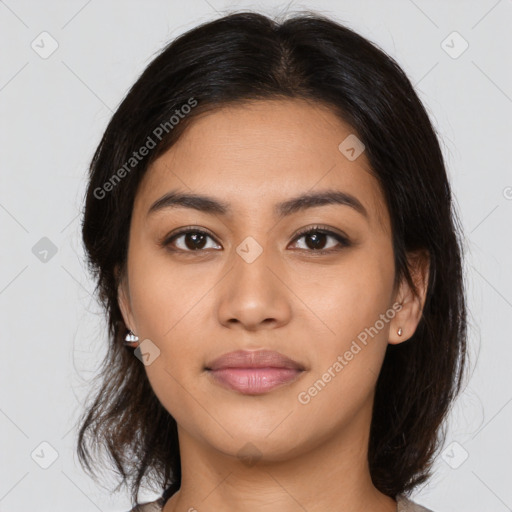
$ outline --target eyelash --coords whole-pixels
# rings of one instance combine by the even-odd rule
[[[332,237],[340,243],[342,247],[333,249],[324,249],[320,250],[308,249],[299,249],[297,250],[311,252],[317,255],[322,255],[331,254],[339,251],[343,248],[348,247],[352,245],[348,238],[321,226],[314,226],[305,229],[296,234],[295,238],[293,240],[294,243],[306,235],[313,233],[318,233]],[[183,235],[191,233],[205,235],[213,239],[213,236],[201,229],[190,227],[181,230],[171,236],[167,236],[161,241],[159,245],[173,252],[192,253],[204,252],[203,249],[192,250],[174,249],[169,249],[169,247],[173,241]]]

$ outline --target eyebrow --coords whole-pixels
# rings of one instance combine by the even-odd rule
[[[350,207],[368,219],[368,212],[360,201],[354,196],[345,192],[334,190],[325,190],[313,193],[306,193],[277,204],[274,208],[275,217],[282,218],[313,207],[317,207],[334,204],[348,206]],[[211,214],[215,214],[225,216],[231,214],[232,210],[229,204],[223,201],[207,196],[194,193],[185,193],[177,191],[171,191],[164,195],[152,204],[148,211],[147,215],[169,208],[188,208]]]

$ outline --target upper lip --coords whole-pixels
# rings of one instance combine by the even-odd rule
[[[217,358],[206,365],[206,370],[216,370],[226,368],[264,368],[268,367],[281,368],[287,368],[299,370],[305,370],[304,366],[292,359],[278,352],[269,350],[248,351],[244,350],[239,350],[233,352],[227,353]]]

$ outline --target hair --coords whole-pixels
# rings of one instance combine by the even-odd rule
[[[425,109],[406,75],[395,61],[373,43],[339,23],[309,10],[279,21],[254,12],[233,13],[198,26],[173,40],[154,58],[128,92],[111,119],[91,161],[82,227],[88,267],[96,282],[96,291],[108,319],[108,349],[97,376],[99,389],[81,417],[77,445],[80,464],[94,477],[98,461],[113,463],[121,484],[129,487],[134,504],[142,486],[178,489],[182,483],[176,421],[160,403],[148,380],[143,366],[123,341],[128,331],[117,302],[117,288],[126,266],[130,222],[137,188],[151,163],[175,143],[188,125],[201,113],[250,101],[300,99],[326,106],[350,126],[365,146],[365,155],[382,190],[390,216],[395,268],[395,284],[404,278],[417,293],[407,255],[419,250],[429,254],[429,279],[421,318],[413,336],[405,342],[388,346],[376,387],[367,458],[372,480],[378,490],[391,497],[408,493],[431,476],[433,462],[444,442],[445,421],[453,401],[460,391],[466,365],[466,301],[464,292],[461,230],[437,136]],[[134,162],[134,153],[152,140],[154,148]]]

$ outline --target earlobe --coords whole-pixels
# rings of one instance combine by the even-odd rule
[[[391,323],[389,337],[389,344],[398,344],[411,338],[416,330],[421,318],[428,288],[429,272],[429,258],[426,250],[408,254],[409,270],[416,289],[416,293],[404,277],[398,290],[396,301],[400,304],[401,308],[396,314]]]

